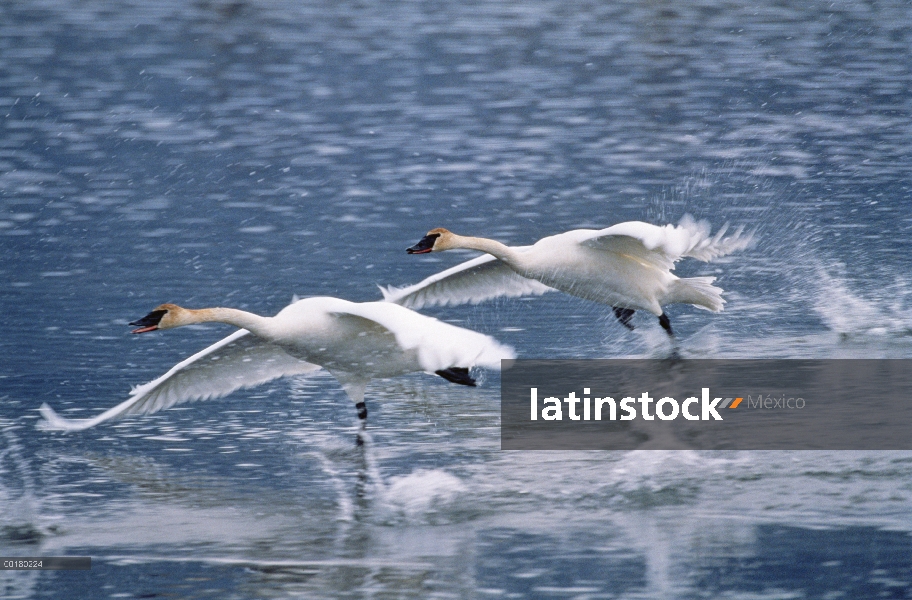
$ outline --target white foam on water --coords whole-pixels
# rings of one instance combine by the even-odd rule
[[[417,470],[407,475],[392,477],[382,491],[380,499],[388,510],[400,513],[410,519],[422,519],[431,513],[445,510],[462,496],[468,492],[468,488],[461,479],[443,470]]]

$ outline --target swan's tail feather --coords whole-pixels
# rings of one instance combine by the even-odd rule
[[[710,236],[710,227],[707,221],[696,221],[689,215],[685,215],[679,223],[679,227],[689,231],[691,238],[690,248],[681,256],[694,258],[702,261],[709,262],[715,259],[752,246],[754,242],[755,231],[745,233],[744,226],[739,226],[729,237],[724,237],[729,228],[728,224],[723,225],[715,235]]]
[[[723,289],[713,285],[715,278],[710,276],[678,279],[672,282],[664,299],[661,304],[679,303],[690,304],[714,312],[722,312],[725,301],[722,297]]]

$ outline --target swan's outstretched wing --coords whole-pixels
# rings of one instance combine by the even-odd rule
[[[579,243],[602,250],[633,256],[665,269],[673,269],[675,261],[688,257],[708,262],[714,259],[748,247],[753,243],[753,233],[744,234],[744,227],[738,227],[732,235],[724,237],[728,229],[727,223],[713,236],[708,222],[695,220],[686,214],[677,225],[658,226],[638,221],[620,223],[602,230],[579,230]]]
[[[184,402],[222,397],[238,389],[254,386],[280,377],[313,372],[321,367],[294,358],[276,345],[263,341],[244,330],[240,330],[177,364],[161,377],[133,389],[128,400],[92,418],[82,419],[64,419],[46,404],[39,409],[45,420],[39,423],[41,429],[73,431],[83,430],[108,420],[125,416],[152,413]]]
[[[486,254],[431,276],[416,284],[401,288],[392,287],[380,288],[385,301],[416,309],[428,306],[445,306],[469,303],[474,304],[496,297],[517,297],[527,295],[539,295],[555,290],[537,281],[523,277],[511,269],[503,262],[491,255]],[[517,247],[516,251],[525,251],[530,247]]]
[[[515,359],[514,350],[489,336],[440,321],[395,304],[383,302],[367,302],[363,303],[350,303],[342,310],[332,310],[338,318],[352,317],[366,320],[381,327],[394,335],[397,343],[403,350],[416,350],[421,367],[429,373],[456,366],[461,367],[482,366],[499,369],[501,359]]]

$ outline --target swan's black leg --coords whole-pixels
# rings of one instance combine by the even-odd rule
[[[366,428],[367,410],[365,401],[359,401],[355,406],[357,410],[362,432]],[[360,430],[356,439],[356,446],[364,446],[364,440],[361,434]]]
[[[460,367],[452,367],[447,369],[435,371],[436,374],[453,383],[474,387],[476,386],[476,382],[469,374],[469,369]]]
[[[670,321],[667,315],[663,312],[659,317],[659,322],[662,327],[670,337],[675,337],[671,327]]]
[[[618,307],[612,307],[617,320],[625,327],[632,331],[634,328],[633,324],[630,322],[635,312],[633,309]]]

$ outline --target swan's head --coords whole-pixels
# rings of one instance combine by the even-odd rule
[[[406,249],[407,254],[422,254],[437,251],[443,251],[451,248],[451,242],[454,235],[449,231],[443,228],[437,228],[428,232],[418,243],[411,247]]]
[[[162,304],[156,308],[144,317],[136,321],[129,323],[132,326],[137,326],[139,327],[131,332],[135,334],[143,333],[160,329],[167,329],[189,324],[194,321],[190,317],[191,311],[173,304]]]

